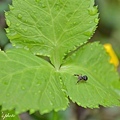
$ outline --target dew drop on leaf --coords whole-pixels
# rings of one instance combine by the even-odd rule
[[[36,13],[35,9],[34,11],[33,9],[33,13]]]
[[[42,8],[45,8],[46,7],[43,3],[42,6]]]
[[[91,49],[92,50],[93,50],[92,46]]]
[[[70,18],[71,17],[73,13],[69,13],[65,16],[68,18]]]
[[[4,85],[8,85],[8,82],[6,81],[5,80]]]
[[[7,92],[7,96],[10,96],[9,92],[8,94]]]
[[[92,16],[97,14],[98,10],[96,6],[92,7],[91,6],[88,10],[89,14],[92,15]]]
[[[25,87],[21,87],[22,90],[25,90]]]
[[[39,93],[34,93],[34,95],[37,95]]]
[[[5,12],[5,15],[8,16],[9,15],[8,12]]]
[[[11,11],[12,10],[15,8],[11,5],[9,6]]]
[[[65,93],[66,93],[68,92],[64,89],[60,89]]]
[[[90,31],[85,32],[84,34],[85,36],[89,36],[89,37],[93,34],[92,31],[88,30]]]
[[[99,20],[97,17],[94,21],[97,25],[98,24]]]
[[[40,82],[39,82],[35,85],[38,86],[40,85]]]
[[[55,9],[58,10],[60,9],[60,7],[59,3],[56,3],[55,5]]]
[[[39,93],[41,93],[40,89],[38,92]]]
[[[38,29],[41,30],[43,28],[40,26],[38,26]]]
[[[11,23],[10,20],[7,19],[6,21],[8,26],[10,26]]]
[[[74,52],[73,56],[75,57],[76,55]]]
[[[22,18],[22,15],[20,14],[19,13],[17,17],[20,19]]]
[[[29,21],[25,20],[26,23],[29,23],[27,22]]]
[[[94,27],[88,30],[83,34],[86,36],[91,37],[94,32],[95,27],[94,29]]]
[[[76,25],[76,22],[74,22],[73,25]]]
[[[20,27],[20,29],[19,27],[20,31],[24,30]]]
[[[55,99],[54,95],[52,98]]]
[[[27,28],[22,29],[26,32],[27,32]]]
[[[21,25],[19,24],[18,22],[16,25],[17,27]]]
[[[50,105],[53,105],[52,101],[51,103],[50,101]]]
[[[42,0],[35,0],[36,2],[40,2]]]
[[[94,21],[90,21],[89,24],[90,24]]]
[[[30,109],[30,114],[34,113],[36,111],[34,109]]]
[[[7,33],[11,32],[10,31],[7,27],[6,32]]]

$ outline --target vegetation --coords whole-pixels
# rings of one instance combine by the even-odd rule
[[[120,98],[118,91],[120,89],[119,84],[119,77],[113,64],[109,64],[110,57],[106,52],[103,46],[98,42],[94,42],[92,43],[88,41],[92,36],[96,28],[99,21],[98,17],[98,13],[97,6],[94,6],[94,0],[86,0],[85,2],[81,2],[78,0],[33,0],[13,0],[13,4],[9,6],[11,11],[6,12],[6,22],[9,27],[6,29],[7,35],[11,42],[14,48],[4,51],[0,51],[0,89],[1,93],[0,98],[0,104],[3,110],[10,110],[15,109],[16,115],[26,111],[33,113],[36,111],[40,111],[41,114],[47,113],[53,110],[55,111],[64,110],[68,107],[69,99],[72,101],[85,108],[97,108],[101,105],[106,107],[107,106],[119,106],[120,104],[119,100]],[[87,81],[81,80],[77,83],[78,79],[74,74],[82,75],[86,75],[89,79]]]

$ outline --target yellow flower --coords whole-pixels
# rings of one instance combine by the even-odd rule
[[[119,61],[111,45],[112,44],[107,43],[109,44],[104,44],[104,46],[106,50],[110,56],[111,57],[110,62],[110,63],[114,64],[115,67],[118,67],[119,63]]]

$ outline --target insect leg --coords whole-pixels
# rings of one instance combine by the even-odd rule
[[[78,74],[74,74],[74,76],[80,76]]]

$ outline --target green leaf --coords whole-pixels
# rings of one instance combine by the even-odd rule
[[[81,106],[85,107],[94,108],[99,107],[99,105],[108,106],[120,105],[119,98],[120,100],[120,96],[119,95],[115,93],[113,86],[113,82],[118,81],[118,75],[115,70],[115,69],[112,65],[108,63],[109,59],[106,52],[105,51],[102,46],[97,43],[92,43],[94,44],[88,44],[81,48],[77,51],[70,57],[68,57],[66,62],[65,62],[61,68],[61,75],[67,90],[67,94],[68,94],[71,100],[75,102]],[[77,84],[78,78],[73,74],[77,74],[80,75],[80,74],[89,76],[88,77],[88,79],[85,83],[85,81],[81,81],[78,83]]]
[[[54,109],[56,111],[61,109],[65,109],[67,106],[68,101],[64,92],[65,91],[62,87],[61,80],[60,82],[59,75],[52,66],[46,61],[33,55],[27,51],[26,50],[18,49],[10,50],[6,52],[8,53],[5,53],[1,51],[0,54],[0,71],[1,69],[0,76],[0,89],[1,93],[0,98],[0,104],[2,104],[2,108],[3,110],[14,109],[15,107],[16,113],[20,113],[25,111],[30,110],[31,113],[37,110],[38,110],[42,113],[45,113],[50,111]]]
[[[98,22],[97,7],[92,5],[94,5],[94,0],[84,0],[82,1],[76,0],[21,0],[13,0],[13,6],[10,6],[10,12],[6,12],[6,17],[9,28],[6,30],[7,34],[13,45],[21,49],[14,49],[10,50],[5,53],[1,51],[0,54],[0,89],[1,93],[0,98],[0,103],[4,110],[11,109],[15,109],[17,113],[20,113],[29,110],[31,114],[38,109],[41,113],[46,113],[52,110],[59,110],[67,108],[68,101],[67,97],[69,96],[72,101],[84,107],[96,108],[98,105],[109,106],[116,105],[120,105],[119,101],[120,97],[115,91],[113,83],[118,80],[118,76],[113,66],[108,63],[108,58],[102,46],[97,43],[89,44],[82,46],[92,36]],[[80,74],[88,76],[88,80],[77,83],[78,79],[74,74]],[[47,56],[51,59],[50,63],[33,55]],[[76,52],[73,52],[78,46],[81,46]],[[70,56],[68,53],[71,51],[74,53]],[[31,52],[35,54],[31,54]]]
[[[7,23],[9,27],[6,31],[9,38],[13,44],[14,45],[21,47],[25,47],[27,48],[34,53],[37,54],[45,55],[50,56],[50,58],[53,64],[56,68],[57,69],[59,69],[65,54],[71,50],[75,49],[75,46],[77,46],[81,45],[87,41],[92,35],[98,23],[98,20],[97,7],[93,6],[94,4],[94,0],[84,0],[82,1],[76,0],[27,0],[13,0],[13,6],[10,6],[10,12],[6,12]]]

